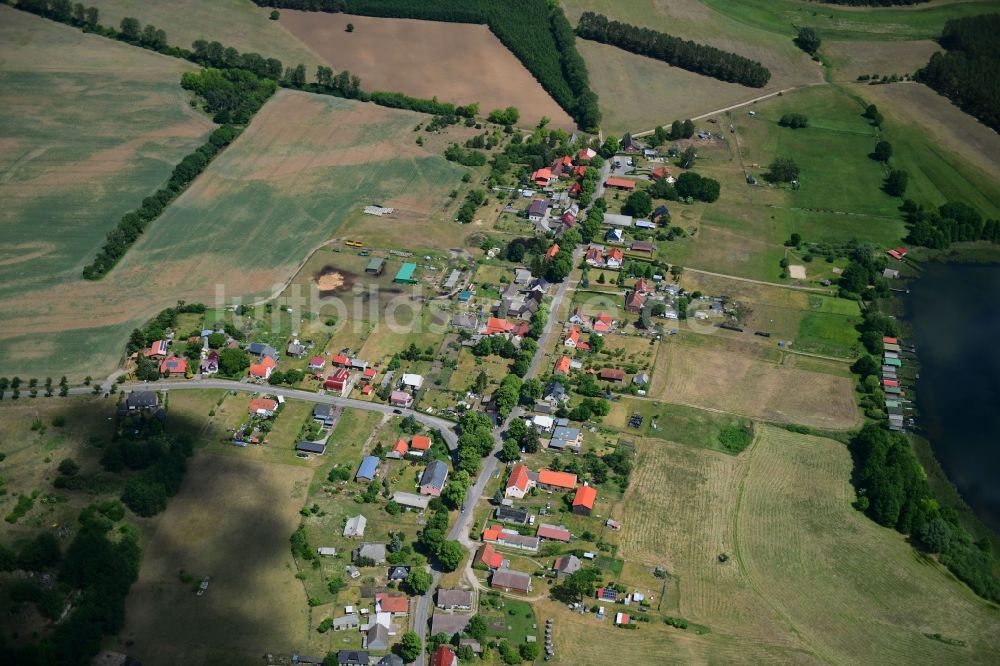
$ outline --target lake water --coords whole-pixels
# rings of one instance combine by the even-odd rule
[[[995,531],[1000,532],[1000,265],[927,263],[922,276],[911,284],[911,293],[906,298],[906,315],[914,330],[914,339],[902,343],[916,345],[920,368],[916,394],[920,416],[918,422],[931,442],[936,458],[978,517]]]

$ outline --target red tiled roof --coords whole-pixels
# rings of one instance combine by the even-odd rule
[[[546,252],[545,257],[550,259],[555,257],[559,251],[559,245],[556,243],[549,248],[550,249]]]
[[[350,360],[345,356],[341,355],[337,355],[332,360],[333,364],[338,365],[343,365],[345,366],[350,364]]]
[[[476,557],[476,562],[481,563],[491,568],[498,568],[502,563],[503,558],[495,549],[491,544],[484,544],[479,550]]]
[[[672,175],[672,171],[667,167],[661,166],[654,169],[651,173],[652,178],[656,179],[660,179],[665,178]]]
[[[429,437],[421,435],[414,435],[411,440],[411,445],[413,449],[418,450],[426,450],[430,449],[431,445],[431,440]]]
[[[528,490],[530,479],[527,465],[520,464],[513,467],[507,482],[506,488],[517,488],[521,491],[524,492]]]
[[[601,379],[605,379],[622,380],[625,374],[623,370],[619,369],[609,368],[601,368],[599,375]]]
[[[393,595],[386,593],[376,593],[376,600],[380,607],[382,612],[399,613],[403,613],[408,612],[409,602],[409,598],[404,595]]]
[[[552,177],[552,172],[550,168],[541,168],[531,174],[531,179],[537,182],[543,180],[547,183]]]
[[[315,356],[310,359],[309,365],[313,366],[325,366],[325,359],[321,356]]]
[[[568,374],[570,370],[570,358],[567,356],[561,356],[557,361],[555,365],[554,372],[561,374]]]
[[[615,248],[607,252],[606,259],[609,260],[614,259],[620,262],[624,259],[624,255],[621,249]]]
[[[433,652],[430,662],[430,666],[452,666],[456,663],[457,657],[455,653],[446,645],[441,645]]]
[[[571,536],[570,532],[564,528],[551,525],[546,525],[544,524],[539,526],[536,536],[539,538],[543,538],[568,542]]]
[[[182,357],[170,356],[162,361],[160,365],[160,372],[169,372],[172,374],[182,374],[186,372],[187,366],[187,359]]]
[[[494,525],[485,529],[482,534],[482,540],[487,541],[493,542],[498,541],[502,532],[502,529],[500,525]]]
[[[375,377],[377,373],[376,369],[370,368],[366,368],[363,373],[364,377],[368,378],[370,379]]]
[[[571,341],[574,343],[578,343],[580,334],[579,330],[576,326],[572,326],[564,341]]]
[[[538,483],[567,489],[571,489],[575,487],[577,482],[577,476],[572,473],[555,471],[547,469],[541,469],[538,474]]]
[[[251,414],[255,414],[259,411],[272,411],[276,409],[278,404],[275,400],[269,399],[259,398],[251,400],[249,407],[249,411]]]
[[[636,182],[632,180],[615,177],[609,177],[606,181],[606,185],[609,187],[616,187],[626,189],[634,189],[636,186]]]
[[[513,328],[514,324],[505,319],[490,317],[487,321],[485,332],[486,335],[491,335],[508,332]]]
[[[898,344],[898,341],[896,337],[887,336],[883,336],[883,343],[890,344]]]
[[[409,450],[409,446],[404,439],[399,438],[393,447],[392,451],[401,454],[405,455]]]
[[[577,488],[572,505],[573,507],[582,506],[589,509],[593,509],[594,503],[596,499],[597,493],[596,489],[591,486],[581,486]]]

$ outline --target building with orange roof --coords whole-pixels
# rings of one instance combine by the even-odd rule
[[[558,253],[560,249],[558,243],[554,243],[545,254],[545,259],[554,259]]]
[[[578,152],[577,157],[577,161],[587,161],[593,159],[597,155],[596,151],[590,148],[583,148]]]
[[[663,179],[668,178],[673,174],[670,168],[665,166],[661,166],[652,170],[651,175],[654,180],[659,180]]]
[[[572,513],[580,515],[591,515],[597,495],[596,489],[591,486],[585,485],[577,488],[572,504]]]
[[[249,373],[252,378],[267,380],[271,375],[277,364],[274,358],[267,356],[263,356],[259,362],[255,363],[250,366]]]
[[[406,456],[409,450],[409,446],[404,438],[399,438],[394,445],[390,452],[386,454],[386,457],[400,459]]]
[[[595,316],[592,322],[592,330],[599,333],[604,333],[611,332],[614,326],[614,319],[609,315],[602,312]]]
[[[605,266],[610,269],[616,269],[621,268],[624,258],[624,254],[622,250],[618,248],[613,248],[607,252],[604,261]]]
[[[486,542],[497,542],[500,538],[502,531],[502,527],[498,524],[494,524],[494,525],[483,530],[482,535],[482,540]]]
[[[536,483],[537,475],[533,475],[527,466],[523,464],[518,464],[513,467],[507,481],[505,491],[505,495],[520,499],[524,497]]]
[[[572,348],[578,347],[580,342],[580,331],[576,326],[572,326],[564,339],[564,346]]]
[[[569,374],[570,370],[570,358],[564,355],[559,358],[556,363],[554,369],[554,374],[565,375]]]
[[[609,177],[604,184],[608,187],[629,191],[635,190],[636,185],[636,181],[617,177]]]
[[[510,332],[514,325],[513,323],[505,319],[490,317],[487,321],[484,331],[484,335],[491,336],[489,335],[504,334]]]
[[[552,491],[566,491],[573,490],[577,484],[577,475],[572,473],[555,471],[547,469],[543,469],[538,472],[537,484],[541,489]]]
[[[432,441],[429,437],[422,435],[416,435],[411,438],[410,447],[412,455],[419,456],[423,456],[425,452],[430,450]]]
[[[168,352],[168,343],[164,340],[159,340],[153,342],[149,349],[144,352],[144,356],[148,358],[158,359],[161,360],[165,358]]]
[[[459,662],[457,655],[446,645],[440,645],[432,654],[430,661],[430,666],[458,666]]]
[[[183,375],[186,373],[188,362],[186,358],[173,356],[170,356],[161,361],[159,368],[161,373],[175,376],[179,375]]]
[[[267,417],[273,416],[274,412],[277,408],[278,404],[276,400],[265,398],[258,398],[250,401],[248,409],[250,415],[257,415]]]
[[[375,597],[377,608],[377,612],[385,612],[390,613],[395,616],[403,616],[407,615],[409,607],[409,598],[403,594],[392,594],[384,592],[378,592]]]
[[[474,564],[481,564],[491,569],[497,569],[502,565],[503,561],[502,557],[491,544],[484,544],[477,552]]]
[[[552,169],[543,167],[537,170],[531,174],[531,180],[538,186],[544,187],[549,185],[553,178]]]

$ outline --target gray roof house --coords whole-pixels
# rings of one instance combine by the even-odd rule
[[[420,494],[426,495],[439,496],[443,488],[448,475],[448,469],[447,464],[439,460],[433,460],[425,469],[419,481],[420,490]]]
[[[553,381],[547,386],[545,388],[543,395],[544,399],[550,402],[564,402],[568,397],[564,386],[559,381]]]
[[[267,356],[276,359],[278,355],[277,350],[273,347],[264,343],[254,342],[247,347],[247,352],[251,355],[261,358]]]
[[[472,592],[468,590],[452,589],[443,589],[439,588],[437,592],[437,607],[446,610],[471,610],[473,601],[473,596]]]
[[[364,543],[352,552],[352,559],[356,562],[363,560],[370,560],[376,564],[384,564],[386,559],[386,546],[382,543]]]
[[[496,510],[496,518],[503,522],[524,525],[528,524],[528,509],[503,506],[499,506]]]
[[[363,537],[365,531],[367,520],[363,515],[359,514],[359,515],[349,518],[346,523],[343,532],[343,536],[348,538],[357,537]]]
[[[157,393],[150,391],[134,391],[128,395],[125,401],[126,406],[129,411],[144,409],[151,409],[157,407],[158,403]]]
[[[549,447],[557,450],[562,450],[569,449],[575,452],[579,452],[582,442],[582,437],[580,429],[576,428],[561,426],[557,426],[554,431],[551,439],[549,443]]]
[[[334,408],[332,405],[318,404],[314,406],[313,415],[314,419],[326,425],[332,425],[333,419]]]
[[[640,386],[644,386],[648,385],[649,381],[649,377],[648,373],[641,373],[636,375],[633,379],[633,384]]]
[[[432,636],[440,633],[444,633],[450,636],[464,631],[473,615],[470,613],[443,613],[435,612],[432,617],[431,628]]]
[[[300,357],[305,354],[306,349],[305,346],[296,340],[288,344],[286,351],[287,355],[293,357]]]
[[[360,618],[358,614],[354,613],[333,619],[332,627],[334,631],[339,631],[357,629],[360,627]]]
[[[389,629],[382,624],[374,623],[369,628],[365,636],[365,648],[369,650],[386,650],[389,646]]]
[[[570,554],[561,557],[556,560],[554,568],[557,578],[561,580],[567,577],[571,574],[577,571],[582,567],[582,563],[580,559],[574,555]]]
[[[361,650],[340,650],[337,654],[338,666],[368,666],[369,662],[369,656],[367,651]]]
[[[401,581],[406,580],[410,572],[410,567],[406,566],[394,566],[389,568],[388,575],[388,581]]]
[[[378,662],[376,662],[375,666],[404,666],[404,662],[402,658],[395,654],[387,654],[381,658]]]

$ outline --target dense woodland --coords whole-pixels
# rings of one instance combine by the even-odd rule
[[[661,32],[616,21],[610,21],[606,16],[586,11],[582,16],[576,30],[578,36],[618,47],[633,53],[657,59],[686,70],[705,75],[724,81],[739,83],[746,86],[760,88],[767,84],[770,78],[770,71],[759,62],[710,46],[689,41]]]
[[[940,42],[947,52],[934,54],[926,66],[917,72],[916,78],[950,99],[964,111],[974,116],[993,129],[1000,131],[1000,40],[997,36],[1000,32],[1000,13],[949,20],[945,25]]]
[[[925,208],[908,199],[903,206],[905,218],[910,227],[908,242],[934,249],[947,249],[952,242],[975,241],[983,240],[1000,244],[1000,221],[992,219],[984,219],[979,212],[967,204],[959,202],[949,202],[937,208]]]
[[[509,0],[499,3],[488,0],[425,0],[419,3],[408,0],[253,0],[259,6],[332,12],[344,12],[366,16],[421,19],[448,22],[486,24],[502,43],[517,57],[561,107],[584,129],[597,129],[601,119],[597,96],[590,88],[586,65],[576,49],[574,33],[561,8],[542,0]]]

